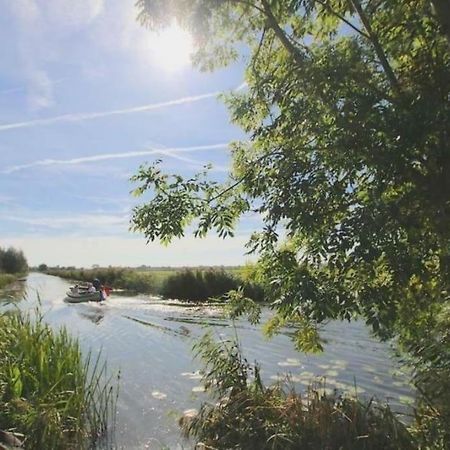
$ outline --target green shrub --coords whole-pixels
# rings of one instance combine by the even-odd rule
[[[12,283],[16,278],[14,275],[10,274],[8,274],[0,273],[0,289],[1,289],[8,285]]]
[[[6,430],[10,429],[23,434],[25,438],[25,449],[87,449],[100,439],[105,439],[111,431],[111,421],[115,413],[115,391],[105,378],[105,367],[100,365],[98,360],[83,360],[78,342],[69,336],[65,329],[55,332],[42,322],[42,317],[32,318],[15,314],[0,315],[0,429]]]
[[[162,284],[161,293],[165,298],[174,298],[185,301],[191,301],[195,302],[206,301],[211,298],[221,297],[229,291],[236,290],[242,285],[243,293],[248,297],[256,301],[261,301],[264,299],[263,290],[261,287],[248,281],[244,282],[225,270],[210,269],[206,270],[197,270],[185,269],[166,278]]]

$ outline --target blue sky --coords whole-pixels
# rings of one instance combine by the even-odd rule
[[[241,131],[231,123],[226,109],[215,93],[239,88],[243,80],[242,63],[211,74],[203,74],[186,63],[174,65],[173,55],[185,44],[183,36],[171,44],[138,25],[133,0],[0,0],[0,37],[2,44],[0,65],[0,246],[15,245],[24,250],[31,264],[43,262],[54,265],[155,265],[238,264],[244,262],[244,245],[253,224],[249,221],[243,223],[235,239],[223,241],[212,236],[204,240],[195,240],[189,236],[168,247],[152,244],[146,247],[144,238],[128,232],[130,211],[136,200],[128,194],[132,188],[129,178],[143,162],[162,157],[166,170],[187,175],[193,173],[207,163],[214,164],[214,176],[222,180],[229,164],[228,142],[244,137]]]

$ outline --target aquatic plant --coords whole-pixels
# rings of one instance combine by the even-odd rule
[[[237,341],[223,341],[217,344],[210,334],[206,334],[195,346],[196,355],[204,362],[203,382],[212,402],[204,403],[197,415],[183,417],[180,422],[184,434],[207,448],[222,449],[238,448],[253,449],[312,449],[346,450],[411,449],[416,448],[413,437],[403,423],[399,421],[387,405],[380,405],[373,400],[365,401],[335,392],[329,396],[318,386],[311,386],[305,394],[296,393],[292,387],[280,383],[266,387],[261,380],[259,366],[250,364],[244,357]]]
[[[106,374],[106,366],[101,362],[100,356],[93,358],[90,354],[85,360],[81,353],[78,341],[70,336],[64,328],[56,332],[43,322],[42,316],[38,313],[33,316],[11,312],[0,315],[0,429],[13,431],[23,435],[25,448],[32,449],[81,449],[90,448],[93,444],[110,439],[113,432],[117,391]]]

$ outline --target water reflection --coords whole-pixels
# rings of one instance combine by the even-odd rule
[[[182,412],[198,407],[204,396],[200,381],[199,362],[192,359],[191,347],[197,337],[205,333],[205,326],[210,327],[217,336],[225,339],[238,334],[246,359],[261,363],[263,381],[270,382],[287,379],[298,390],[304,390],[316,377],[324,383],[324,389],[354,390],[356,380],[358,395],[374,395],[383,401],[387,398],[395,410],[407,411],[406,405],[413,401],[413,393],[407,382],[407,374],[398,373],[398,368],[387,345],[372,339],[363,323],[328,323],[322,332],[326,341],[324,353],[317,355],[304,355],[295,351],[289,337],[293,330],[285,329],[282,334],[271,340],[263,339],[260,329],[243,320],[233,323],[221,316],[219,307],[203,306],[188,306],[175,301],[166,302],[150,296],[113,296],[104,304],[64,304],[63,299],[69,283],[56,277],[33,273],[27,280],[30,301],[20,304],[23,309],[34,307],[39,292],[46,320],[54,327],[66,326],[72,333],[78,336],[83,349],[102,353],[107,359],[110,372],[122,371],[117,415],[118,445],[125,449],[159,448],[163,446],[173,449],[190,446],[180,438],[177,418]],[[272,313],[266,309],[263,313],[263,322]]]

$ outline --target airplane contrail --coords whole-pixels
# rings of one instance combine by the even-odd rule
[[[221,93],[217,91],[194,96],[189,96],[163,102],[154,103],[127,108],[104,111],[81,113],[72,113],[46,118],[12,123],[0,124],[0,132],[5,131],[22,128],[26,128],[49,125],[64,122],[76,122],[117,115],[122,115],[150,111],[168,107],[196,102],[210,98],[216,97]]]
[[[164,148],[155,148],[144,150],[115,153],[105,153],[69,159],[47,159],[37,160],[26,164],[11,166],[0,172],[3,174],[9,174],[34,167],[58,165],[72,165],[116,159],[122,159],[153,155],[161,155],[180,159],[178,153],[186,153],[198,151],[209,150],[223,149],[228,147],[229,143],[219,143],[209,145],[184,147]]]

